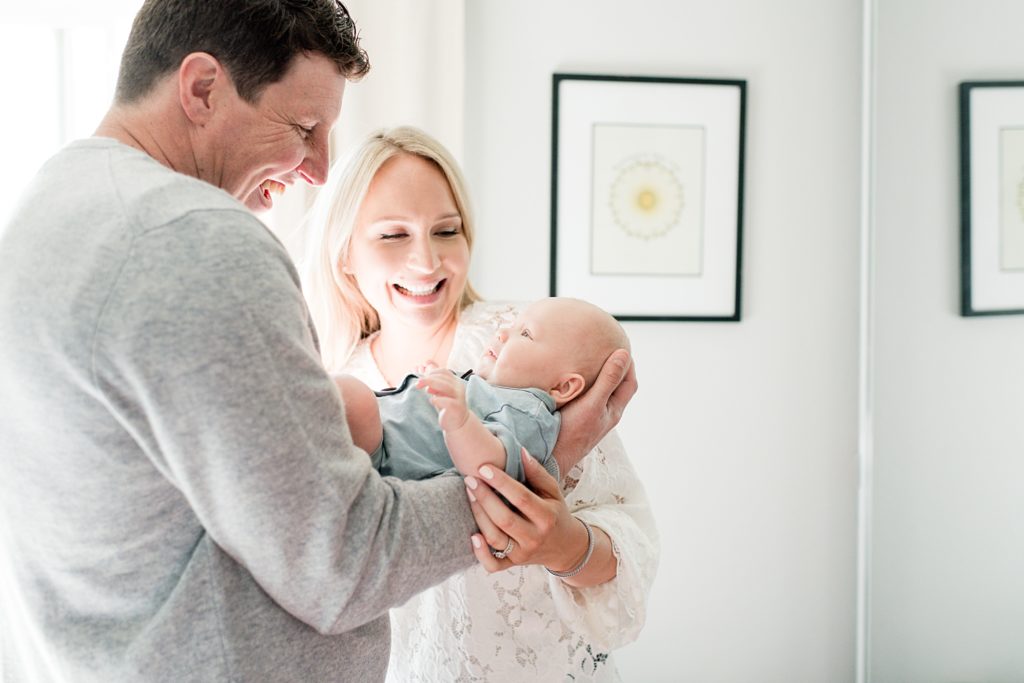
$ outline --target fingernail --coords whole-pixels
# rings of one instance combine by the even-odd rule
[[[522,457],[524,461],[528,461],[533,459],[525,448],[522,448],[521,451]]]
[[[480,468],[479,471],[480,475],[486,479],[490,480],[494,478],[494,474],[490,467],[485,465]]]
[[[475,478],[471,477],[465,477],[464,482],[465,480],[466,486],[470,489],[477,489],[478,483]]]
[[[477,500],[473,494],[469,489],[466,489],[468,497],[472,502],[476,502]]]
[[[473,546],[478,549],[481,548],[481,544],[479,540],[476,536],[472,536],[471,539]]]

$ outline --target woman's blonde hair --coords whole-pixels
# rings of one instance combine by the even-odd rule
[[[359,290],[354,278],[341,270],[346,259],[357,214],[373,178],[386,161],[402,153],[413,154],[432,161],[444,173],[462,220],[463,233],[471,253],[474,239],[474,222],[464,180],[457,163],[440,143],[422,130],[408,125],[374,132],[359,146],[332,167],[328,181],[319,194],[307,221],[305,253],[300,268],[303,287],[318,334],[323,362],[328,371],[337,372],[344,366],[358,342],[381,328],[378,315]],[[459,304],[459,311],[479,298],[467,279]]]

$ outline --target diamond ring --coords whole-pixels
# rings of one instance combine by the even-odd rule
[[[492,548],[491,552],[494,557],[498,559],[504,559],[514,550],[515,546],[513,539],[509,537],[507,545],[504,550],[498,551]]]

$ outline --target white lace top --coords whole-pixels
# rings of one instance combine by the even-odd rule
[[[568,586],[536,564],[489,574],[478,565],[411,599],[403,606],[392,610],[392,643],[387,681],[397,682],[495,682],[621,681],[608,652],[635,639],[645,622],[647,596],[656,571],[659,550],[656,530],[643,486],[638,479],[614,430],[564,477],[563,494],[573,514],[608,533],[618,560],[617,576],[606,584],[582,589]],[[475,366],[486,342],[500,326],[510,323],[518,311],[513,304],[476,303],[462,312],[448,365],[459,374]],[[376,389],[387,387],[365,340],[355,350],[344,370]]]

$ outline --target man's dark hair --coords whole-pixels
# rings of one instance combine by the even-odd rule
[[[341,2],[336,0],[146,0],[135,19],[122,57],[115,99],[120,104],[132,103],[149,93],[159,79],[178,68],[186,55],[195,52],[209,52],[226,68],[240,96],[251,104],[257,100],[264,87],[281,79],[295,54],[317,52],[334,61],[342,75],[355,81],[369,70],[368,56],[361,47],[354,22]]]

